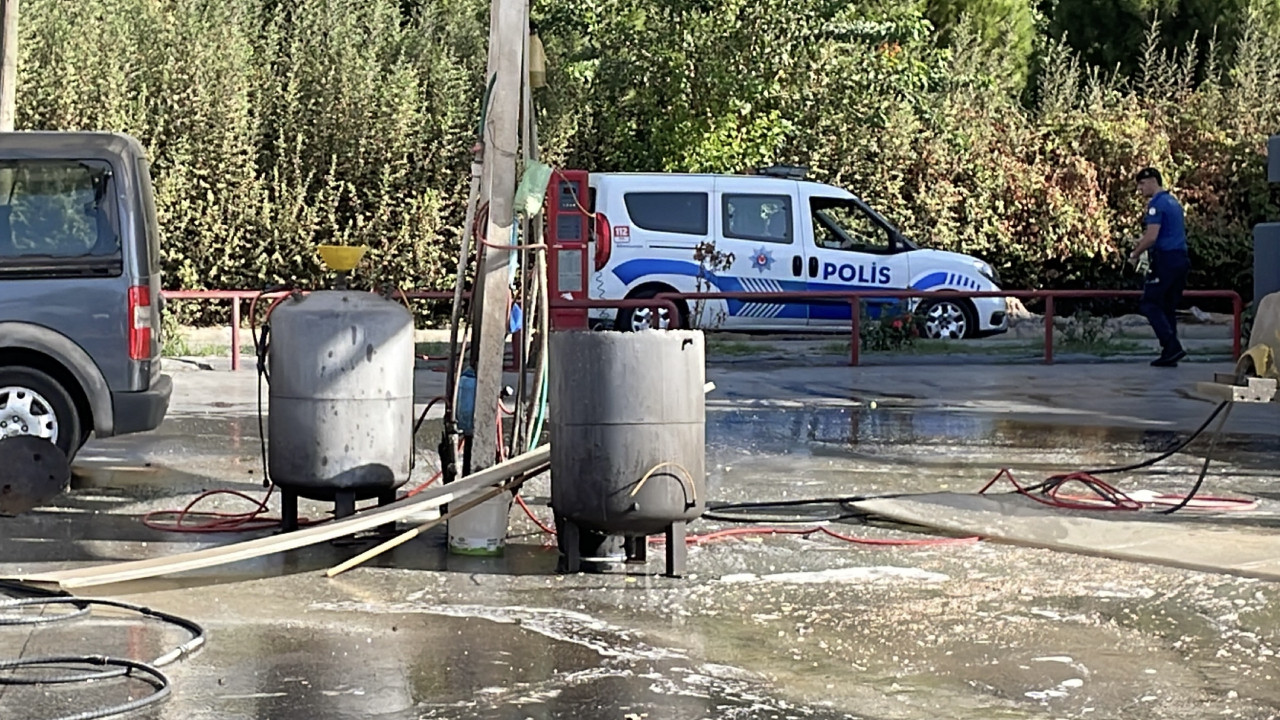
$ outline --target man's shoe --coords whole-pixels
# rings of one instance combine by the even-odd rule
[[[1176,367],[1179,360],[1183,359],[1188,355],[1184,349],[1180,349],[1170,355],[1163,355],[1149,364],[1154,367]]]

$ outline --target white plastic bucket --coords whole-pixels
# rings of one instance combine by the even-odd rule
[[[508,529],[508,522],[513,496],[510,492],[504,492],[448,520],[448,535],[450,552],[455,554],[479,556],[496,556],[502,554]],[[464,497],[458,504],[467,502]]]

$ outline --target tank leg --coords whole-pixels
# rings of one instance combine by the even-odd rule
[[[298,497],[296,493],[281,488],[281,530],[285,532],[291,532],[297,530],[299,526],[298,519]]]
[[[355,506],[356,500],[354,491],[336,491],[334,498],[334,513],[335,519],[339,519],[351,516],[355,513]]]
[[[674,523],[667,528],[665,536],[666,542],[666,576],[676,578],[683,577],[686,567],[687,554],[686,537],[686,524],[682,521]]]
[[[379,494],[377,498],[378,506],[381,507],[388,505],[396,501],[397,495],[396,490],[392,489]],[[396,523],[393,521],[380,526],[376,531],[382,533],[393,534],[396,529]]]
[[[556,570],[561,573],[574,574],[581,571],[581,542],[579,528],[569,520],[562,520],[558,525],[558,536],[560,547],[560,556]]]
[[[627,536],[624,541],[625,550],[628,564],[634,564],[645,565],[647,562],[647,536]]]

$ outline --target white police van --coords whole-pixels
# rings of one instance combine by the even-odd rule
[[[805,168],[773,167],[752,175],[717,175],[590,173],[590,202],[599,222],[595,266],[589,293],[592,299],[640,299],[666,292],[774,292],[896,289],[998,291],[996,274],[988,263],[967,255],[920,248],[856,196],[834,186],[802,180]],[[850,327],[851,305],[842,301],[711,300],[678,304],[680,326],[737,331],[819,331]],[[923,334],[936,338],[978,337],[1007,331],[1006,301],[996,298],[922,300],[916,312],[925,317]],[[653,326],[652,312],[645,309],[592,311],[592,325],[639,331]],[[878,317],[882,308],[898,299],[865,298],[869,316]],[[666,328],[671,322],[663,309],[656,325]]]

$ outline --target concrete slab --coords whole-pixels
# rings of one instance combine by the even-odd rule
[[[989,495],[942,493],[900,498],[872,499],[854,504],[860,509],[898,521],[964,535],[979,535],[985,538],[1022,545],[1137,562],[1143,562],[1208,572],[1217,572],[1280,582],[1280,518],[1269,518],[1246,525],[1235,524],[1235,518],[1218,514],[1211,525],[1202,516],[1199,522],[1185,522],[1179,517],[1142,513],[1095,512],[1051,509],[1019,494]]]

